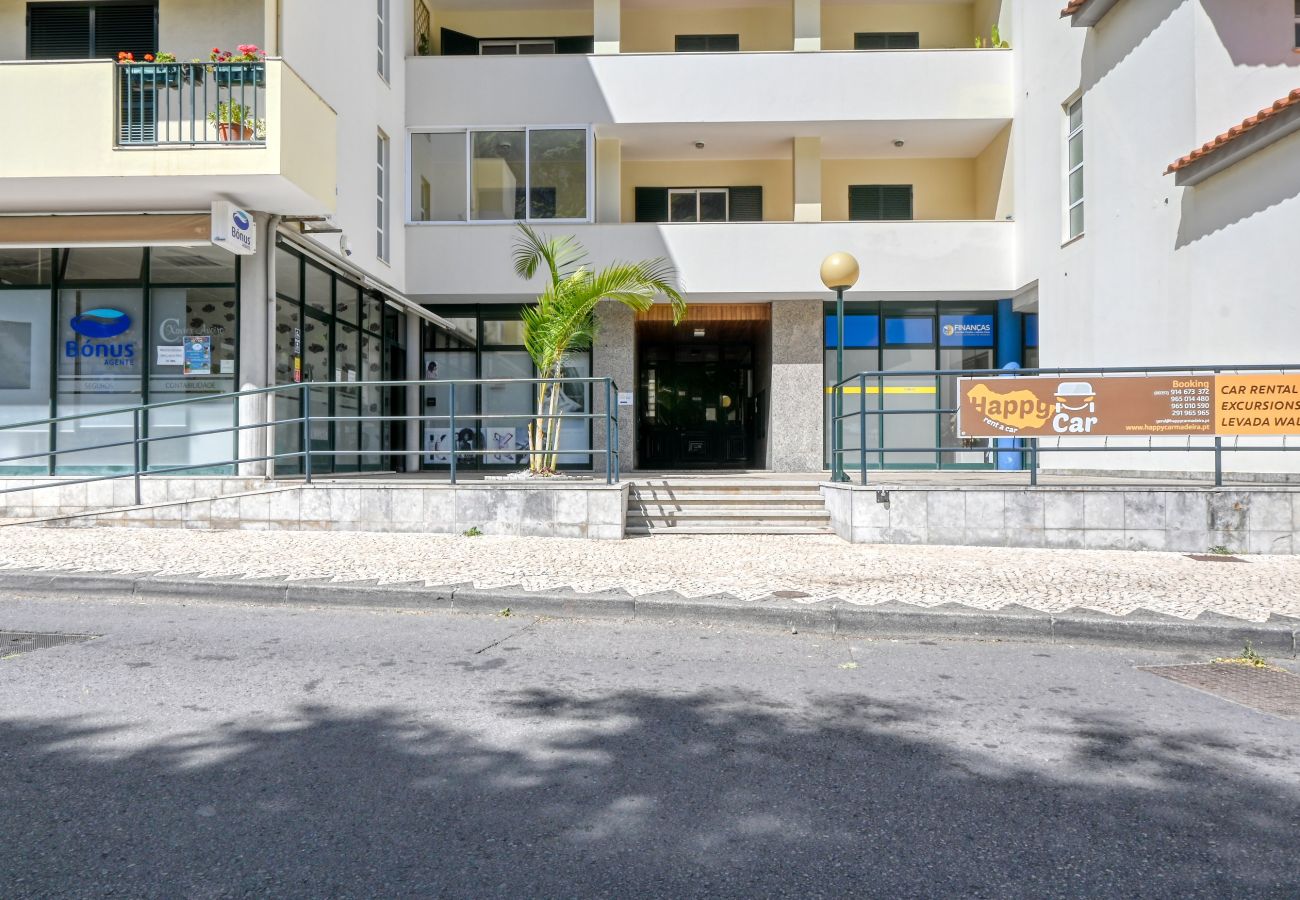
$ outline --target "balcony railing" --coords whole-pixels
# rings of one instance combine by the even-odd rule
[[[266,63],[260,62],[218,63],[178,62],[174,63],[129,63],[118,66],[118,143],[122,146],[231,144],[264,145],[266,135]]]

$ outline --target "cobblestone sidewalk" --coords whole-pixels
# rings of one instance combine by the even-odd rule
[[[45,570],[208,577],[241,577],[425,583],[432,586],[466,584],[485,589],[516,587],[532,592],[570,588],[582,594],[621,590],[636,596],[668,592],[694,597],[728,594],[750,601],[779,591],[800,592],[797,602],[814,603],[834,598],[859,606],[893,602],[928,608],[953,602],[985,611],[1016,604],[1050,614],[1081,608],[1120,616],[1140,609],[1190,619],[1207,612],[1262,622],[1274,614],[1300,618],[1300,557],[1250,556],[1247,563],[1201,562],[1173,553],[852,545],[832,536],[659,536],[615,542],[527,538],[393,534],[10,527],[0,530],[0,570]]]

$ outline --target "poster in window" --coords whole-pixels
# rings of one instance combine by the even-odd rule
[[[212,366],[211,335],[191,335],[184,338],[184,351],[183,374],[187,376],[194,375],[210,375]]]
[[[514,464],[526,462],[528,457],[525,452],[528,447],[528,433],[526,427],[497,426],[488,428],[486,461],[491,464]]]
[[[0,321],[0,390],[27,390],[31,389],[32,349],[32,325],[26,322]]]

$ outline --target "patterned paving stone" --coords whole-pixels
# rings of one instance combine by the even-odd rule
[[[848,544],[833,536],[657,536],[611,543],[559,539],[398,534],[10,527],[0,530],[0,569],[38,569],[209,577],[328,579],[336,581],[423,582],[430,585],[472,584],[483,589],[517,587],[531,591],[571,589],[584,594],[622,590],[635,596],[671,591],[692,598],[726,594],[753,601],[784,590],[803,593],[794,602],[814,604],[831,598],[862,606],[890,602],[926,607],[955,603],[983,611],[1018,605],[1045,612],[1083,608],[1120,616],[1141,609],[1189,619],[1208,612],[1250,621],[1264,621],[1274,614],[1300,618],[1300,556],[1256,556],[1246,565],[1221,565],[1171,553]]]

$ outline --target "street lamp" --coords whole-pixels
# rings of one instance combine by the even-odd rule
[[[836,292],[836,324],[837,330],[836,353],[836,385],[834,392],[832,431],[832,481],[841,482],[848,480],[843,464],[842,441],[837,439],[842,433],[843,367],[844,345],[844,292],[856,284],[860,274],[859,264],[852,255],[844,252],[836,252],[825,258],[821,266],[821,278],[826,287]]]

